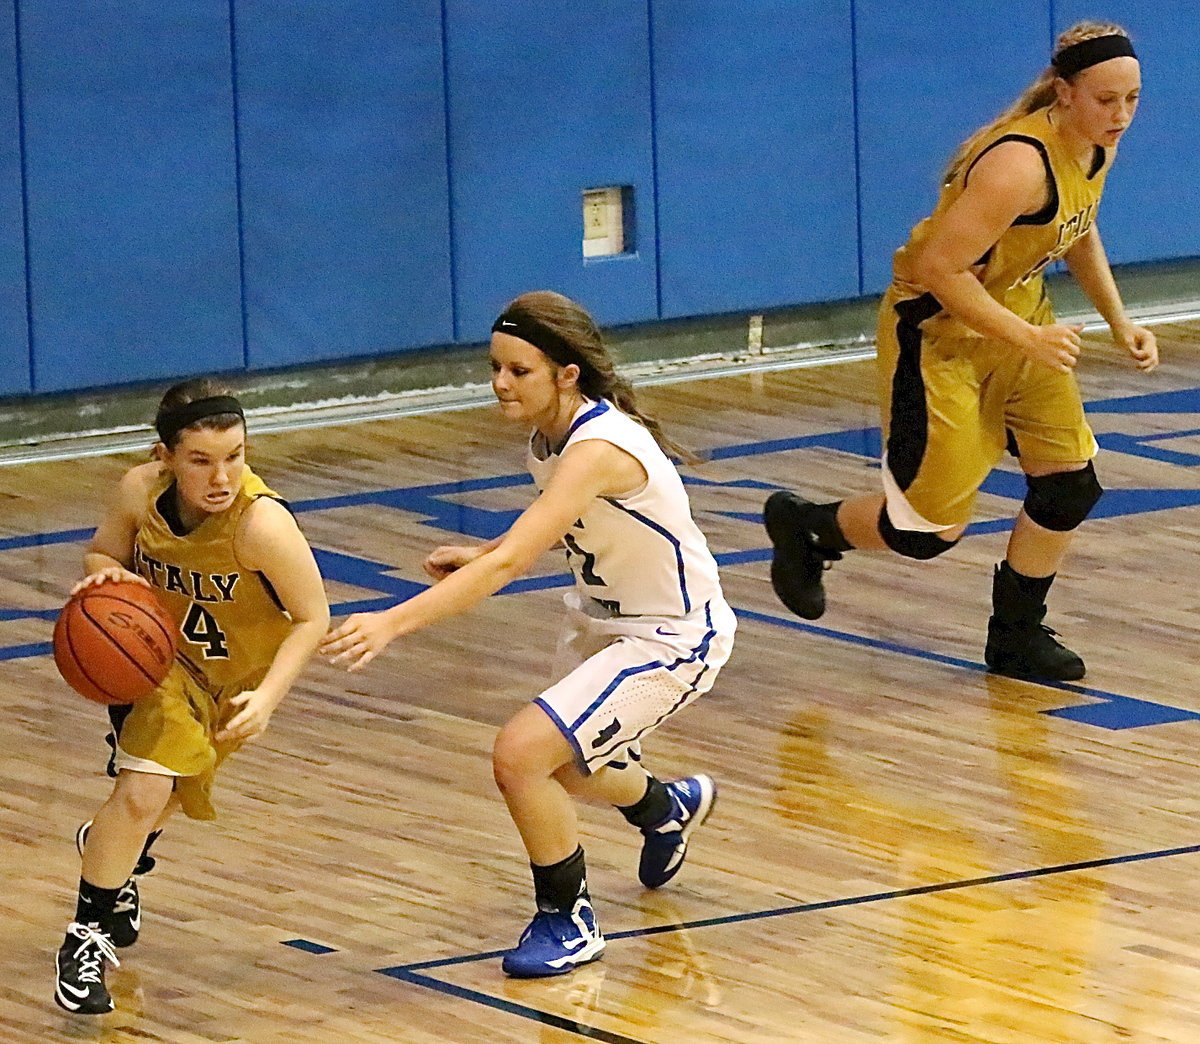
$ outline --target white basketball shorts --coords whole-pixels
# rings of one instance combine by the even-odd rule
[[[616,616],[572,590],[566,597],[568,622],[558,647],[559,671],[570,672],[535,699],[574,747],[580,767],[587,775],[611,763],[615,768],[640,759],[640,738],[711,688],[718,673],[731,653],[737,620],[723,599],[714,599],[685,616]]]

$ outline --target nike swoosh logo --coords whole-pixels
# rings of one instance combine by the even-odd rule
[[[679,636],[679,632],[664,630],[661,626],[655,629],[655,633],[664,636]]]
[[[86,999],[89,994],[88,988],[79,989],[68,983],[64,982],[60,982],[59,987],[70,992],[74,996],[81,999]]]
[[[510,327],[514,328],[518,325],[515,323],[510,321],[502,320],[500,324],[502,328],[503,327]]]

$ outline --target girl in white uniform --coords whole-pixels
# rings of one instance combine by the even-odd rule
[[[710,688],[731,650],[736,621],[720,590],[716,563],[691,515],[686,490],[665,451],[679,453],[653,420],[638,412],[630,385],[618,377],[592,318],[576,303],[554,292],[525,293],[509,305],[493,326],[491,353],[494,391],[506,416],[532,427],[528,463],[540,495],[503,536],[480,546],[441,546],[427,558],[424,569],[439,582],[419,595],[380,613],[355,614],[329,635],[322,649],[335,662],[360,670],[391,640],[466,609],[527,571],[545,550],[563,545],[576,583],[567,596],[568,624],[559,649],[564,677],[512,717],[497,736],[493,757],[494,776],[529,854],[538,912],[502,965],[509,976],[535,977],[561,974],[601,956],[605,945],[589,900],[573,796],[613,804],[644,836],[638,878],[651,889],[672,879],[683,863],[689,835],[706,817],[715,799],[715,784],[704,774],[664,784],[640,767],[640,738]]]

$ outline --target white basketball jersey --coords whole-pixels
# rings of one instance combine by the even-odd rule
[[[704,537],[692,519],[688,497],[676,468],[661,450],[648,430],[608,401],[586,401],[576,413],[560,451],[540,460],[535,451],[536,431],[530,443],[527,463],[539,492],[547,487],[563,451],[575,443],[595,439],[609,442],[639,460],[649,477],[644,487],[628,496],[597,498],[563,538],[578,593],[622,615],[685,615],[721,597],[717,566]]]

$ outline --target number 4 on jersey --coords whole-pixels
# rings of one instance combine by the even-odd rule
[[[181,627],[181,632],[188,641],[203,648],[204,659],[219,658],[228,658],[229,652],[225,635],[212,615],[198,604],[193,603]]]

